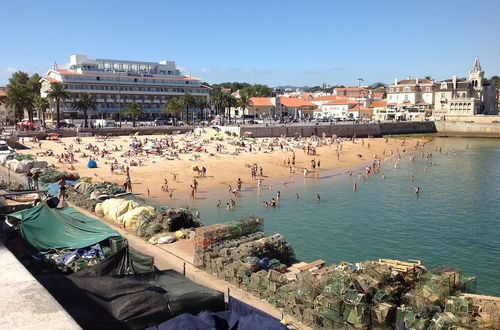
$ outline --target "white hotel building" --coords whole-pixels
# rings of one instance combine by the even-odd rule
[[[173,61],[147,62],[101,59],[89,59],[84,55],[71,55],[69,70],[62,70],[55,67],[47,71],[47,76],[42,79],[41,95],[46,96],[51,84],[55,82],[61,82],[65,90],[70,94],[70,98],[60,103],[61,118],[77,118],[78,114],[72,107],[72,101],[84,92],[90,93],[96,102],[98,115],[107,118],[111,117],[118,118],[120,112],[123,112],[128,105],[133,102],[140,104],[149,118],[156,117],[166,102],[172,97],[178,97],[188,93],[196,97],[203,97],[208,98],[209,90],[200,84],[199,79],[182,75]],[[56,104],[51,99],[51,107],[52,113],[56,113]]]

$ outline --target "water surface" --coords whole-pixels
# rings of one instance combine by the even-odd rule
[[[394,168],[394,159],[382,164],[385,180],[380,173],[369,177],[365,181],[358,179],[357,169],[351,177],[343,172],[324,172],[317,178],[296,177],[284,188],[279,181],[272,191],[266,188],[259,191],[252,189],[245,190],[237,201],[237,207],[231,211],[214,206],[218,198],[225,204],[231,196],[226,192],[215,193],[206,199],[197,201],[192,205],[200,210],[203,223],[209,224],[252,215],[263,216],[267,233],[282,233],[293,244],[297,257],[305,261],[323,259],[330,263],[345,261],[354,262],[381,258],[406,259],[421,259],[428,268],[443,265],[453,266],[478,277],[478,293],[500,295],[500,140],[447,138],[435,140],[427,145],[426,152],[433,152],[432,160],[423,159],[419,152],[414,163],[404,156],[398,168]],[[262,201],[274,198],[278,190],[282,191],[279,206],[274,208],[262,206]],[[358,183],[358,191],[353,192],[353,180]],[[420,186],[421,191],[418,196],[413,189]],[[436,145],[442,147],[441,153],[435,150]],[[318,192],[322,201],[314,199]],[[296,192],[301,196],[298,200],[295,196]],[[452,146],[458,154],[453,155]]]

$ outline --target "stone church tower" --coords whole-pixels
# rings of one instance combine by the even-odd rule
[[[484,78],[484,72],[481,68],[479,57],[476,57],[472,68],[467,79],[467,81],[470,85],[471,96],[474,97],[480,101],[480,106],[476,114],[498,114],[498,106],[496,100],[496,86],[491,82],[486,81]]]

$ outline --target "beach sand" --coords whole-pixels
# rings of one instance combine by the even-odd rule
[[[27,150],[18,150],[19,154],[34,154],[38,160],[44,160],[53,165],[59,170],[78,173],[82,177],[91,177],[93,182],[108,181],[124,184],[127,175],[123,172],[111,174],[111,163],[116,159],[119,165],[127,166],[131,161],[142,162],[144,166],[128,166],[132,183],[133,193],[162,205],[178,205],[189,200],[193,178],[199,182],[196,198],[206,198],[216,190],[228,189],[228,185],[236,189],[238,177],[243,181],[243,188],[257,187],[257,179],[252,179],[249,165],[255,163],[263,169],[262,185],[279,180],[286,180],[292,176],[303,175],[304,166],[309,170],[308,176],[315,177],[311,164],[311,160],[321,161],[321,170],[330,169],[350,169],[374,162],[375,155],[384,161],[391,156],[391,149],[394,156],[406,149],[406,154],[414,152],[415,144],[426,142],[422,139],[407,139],[402,146],[403,139],[367,138],[341,142],[342,147],[337,160],[337,143],[328,145],[328,138],[323,140],[323,145],[316,148],[316,155],[309,155],[299,146],[310,144],[316,147],[318,142],[308,138],[293,139],[279,138],[241,139],[218,133],[213,128],[208,128],[199,136],[181,134],[168,136],[177,147],[176,151],[190,143],[201,147],[202,152],[179,153],[178,157],[168,157],[156,155],[120,157],[124,152],[130,149],[133,137],[126,136],[102,138],[90,137],[81,138],[81,143],[77,143],[75,138],[63,138],[59,141],[41,140],[41,149],[37,143],[26,142]],[[76,164],[60,163],[56,156],[69,150],[71,144],[74,152]],[[111,151],[104,158],[85,149],[90,143],[101,150],[106,145],[107,150],[122,149],[119,151]],[[162,139],[160,135],[134,137],[143,142]],[[194,164],[207,169],[206,177],[201,177],[192,168]],[[292,148],[296,156],[296,162],[292,174],[287,163],[288,159],[292,160]],[[98,168],[86,168],[90,155],[96,160]],[[168,180],[168,192],[162,190],[164,179]],[[43,156],[38,154],[50,150],[55,156]],[[216,153],[216,144],[223,146],[223,153]],[[245,147],[231,145],[237,142],[245,142]],[[271,153],[269,144],[274,141],[274,145]],[[252,153],[248,150],[252,144]],[[284,146],[282,152],[280,144]],[[74,170],[69,168],[74,165]]]

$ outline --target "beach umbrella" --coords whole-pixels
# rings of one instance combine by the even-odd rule
[[[198,171],[199,170],[199,166],[197,165],[192,165],[192,170],[194,171]]]

